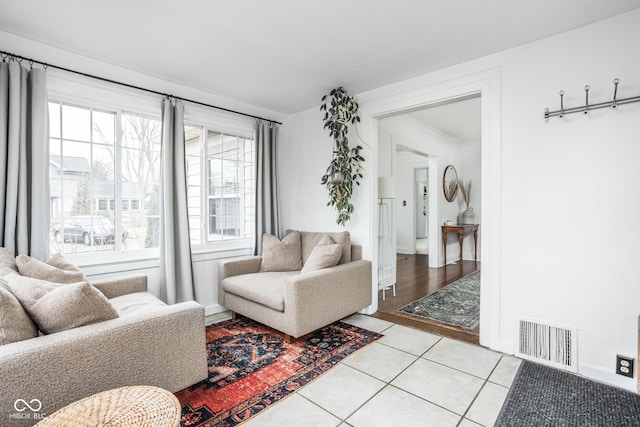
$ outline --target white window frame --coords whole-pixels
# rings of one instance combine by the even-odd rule
[[[122,195],[122,167],[121,162],[114,162],[114,199],[96,199],[95,212],[114,212],[114,249],[106,251],[93,251],[69,253],[64,253],[65,257],[79,264],[90,264],[99,259],[104,260],[108,263],[112,260],[127,259],[139,259],[158,258],[158,248],[145,248],[124,251],[124,245],[121,237],[124,229],[121,205]],[[122,138],[123,134],[122,125],[123,115],[134,115],[160,121],[160,106],[156,115],[145,112],[139,112],[116,105],[105,106],[90,99],[82,100],[74,99],[63,96],[50,94],[48,102],[86,109],[90,111],[97,111],[115,114],[115,129],[114,154],[117,159],[121,159],[122,149]],[[106,209],[101,209],[101,203],[105,205]]]
[[[157,95],[138,91],[78,76],[70,75],[66,72],[50,69],[48,73],[49,100],[82,106],[90,106],[98,110],[127,112],[157,118],[161,113],[161,100]],[[86,267],[95,274],[110,274],[114,271],[112,266],[118,265],[117,269],[141,268],[144,264],[147,268],[157,267],[159,253],[158,248],[149,248],[125,253],[112,251],[99,253],[93,252],[64,255],[77,265]],[[185,111],[185,124],[206,127],[220,132],[233,134],[255,140],[254,130],[255,118],[232,114],[196,105],[190,105]],[[192,247],[192,253],[197,256],[193,260],[216,259],[221,256],[239,256],[253,253],[255,239],[239,239],[222,242],[214,242],[205,246],[200,245]],[[147,209],[145,201],[139,200],[139,209]],[[118,136],[121,128],[121,119],[116,119]],[[201,221],[207,220],[202,215]],[[206,190],[201,185],[201,191]],[[133,267],[124,267],[129,264]]]
[[[207,138],[209,132],[219,133],[224,135],[253,141],[254,146],[252,162],[255,166],[256,159],[255,135],[252,127],[248,124],[239,129],[226,126],[229,120],[221,120],[217,123],[190,121],[185,120],[185,126],[200,128],[200,210],[199,215],[200,221],[199,226],[200,234],[198,238],[200,244],[192,244],[192,253],[215,252],[236,249],[253,249],[255,242],[255,236],[234,238],[213,241],[209,241],[209,201],[212,197],[209,193],[208,181],[209,177],[209,158]],[[244,225],[246,221],[244,214],[244,198],[247,193],[243,191],[240,195],[240,216],[239,221]],[[255,196],[256,189],[254,186],[253,195]],[[242,185],[243,190],[247,187]],[[255,186],[255,177],[253,179]]]

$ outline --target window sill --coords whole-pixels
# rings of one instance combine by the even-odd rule
[[[97,275],[155,268],[159,268],[159,252],[157,248],[120,253],[108,253],[100,252],[77,254],[65,254],[65,258],[79,267],[88,275]],[[252,241],[248,246],[246,241],[231,241],[229,242],[222,242],[206,247],[195,247],[192,251],[192,259],[193,263],[210,261],[234,257],[253,255]]]

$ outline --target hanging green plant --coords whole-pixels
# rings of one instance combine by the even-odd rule
[[[363,146],[350,147],[348,137],[349,126],[360,121],[358,104],[353,97],[349,96],[347,92],[342,86],[333,90],[322,98],[320,110],[325,112],[324,119],[324,128],[329,130],[330,136],[334,139],[335,143],[332,160],[322,178],[321,183],[326,186],[329,193],[329,199],[328,206],[335,206],[338,213],[336,224],[344,226],[351,217],[354,209],[351,199],[354,188],[354,183],[359,186],[359,180],[363,177],[361,173],[362,167],[359,163],[365,160],[360,154]]]

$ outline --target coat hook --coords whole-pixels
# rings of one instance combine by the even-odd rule
[[[584,87],[586,99],[585,104],[584,114],[588,114],[589,104],[589,93],[590,87],[589,85],[585,85]]]
[[[617,108],[617,91],[620,80],[619,78],[615,78],[613,81],[614,85],[614,92],[613,99],[612,108]]]
[[[562,118],[564,114],[564,109],[563,98],[565,93],[564,90],[562,90],[559,92],[560,98],[560,102],[561,106],[560,109],[560,113],[559,117]]]

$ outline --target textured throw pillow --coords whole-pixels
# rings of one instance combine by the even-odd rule
[[[78,267],[70,263],[60,254],[56,254],[46,263],[26,255],[20,255],[16,257],[16,264],[21,275],[36,279],[45,280],[50,282],[68,284],[83,281],[87,281],[87,279]]]
[[[18,271],[17,269],[16,262],[15,258],[9,250],[3,247],[0,247],[0,268],[2,268],[7,267],[16,271]]]
[[[302,269],[302,263],[300,233],[296,232],[292,232],[280,241],[277,237],[266,233],[263,236],[262,258],[260,272],[274,271],[296,271]]]
[[[328,235],[324,235],[314,248],[309,256],[302,269],[301,273],[313,271],[335,266],[339,263],[342,255],[342,246],[334,242],[334,240]]]
[[[0,284],[6,284],[8,276],[15,275],[19,275],[18,271],[15,258],[10,251],[3,247],[0,247]]]
[[[341,244],[342,248],[342,255],[339,264],[351,262],[351,240],[349,231],[337,232],[319,232],[299,231],[301,237],[302,255],[303,263],[306,263],[310,254],[317,244],[322,238],[325,235],[329,235],[337,244]],[[287,230],[287,235],[295,230]]]
[[[36,337],[38,336],[37,328],[16,297],[7,289],[2,285],[0,285],[0,345],[3,345]]]
[[[10,289],[42,332],[48,334],[119,317],[117,312],[102,293],[86,282],[81,282],[63,285],[16,275],[8,278],[7,282]]]

